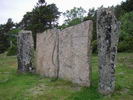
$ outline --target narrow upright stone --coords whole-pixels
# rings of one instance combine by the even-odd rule
[[[100,93],[105,95],[109,94],[113,92],[115,88],[115,69],[116,63],[115,65],[116,60],[117,48],[118,39],[118,35],[119,27],[120,25],[115,16],[111,8],[100,8],[97,12],[97,33],[98,47],[99,63],[99,70],[100,76],[99,87],[99,91]]]
[[[18,49],[18,56],[17,54],[18,62],[18,71],[21,72],[32,72],[34,70],[33,65],[33,61],[34,51],[34,47],[32,33],[31,31],[25,31],[23,30],[19,32],[17,41]]]

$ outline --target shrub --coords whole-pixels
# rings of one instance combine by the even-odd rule
[[[133,51],[133,11],[126,13],[120,17],[121,24],[120,37],[119,41],[120,39],[120,41],[118,45],[118,52],[127,52],[131,51],[129,52]]]
[[[129,52],[133,52],[133,37],[131,35],[130,37],[126,37],[124,40],[119,42],[118,47],[118,52],[126,52],[124,51]]]
[[[17,49],[17,35],[20,30],[18,29],[14,29],[8,32],[9,36],[9,38],[8,38],[10,42],[10,46],[7,51],[7,56],[9,56],[16,55]]]
[[[17,47],[13,45],[13,46],[8,49],[7,52],[7,56],[12,56],[17,54]]]

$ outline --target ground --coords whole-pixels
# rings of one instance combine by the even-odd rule
[[[119,53],[117,59],[118,57],[117,63],[118,61],[116,68],[116,87],[115,91],[112,95],[106,96],[101,95],[97,92],[98,82],[98,65],[97,60],[98,58],[96,54],[93,54],[92,59],[92,86],[89,88],[85,87],[81,87],[77,85],[67,81],[61,80],[60,79],[55,81],[55,80],[47,78],[42,77],[38,75],[28,74],[21,74],[17,73],[17,63],[16,56],[6,56],[5,54],[1,54],[0,57],[0,100],[133,100],[133,53]]]

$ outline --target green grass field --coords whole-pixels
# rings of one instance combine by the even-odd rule
[[[13,56],[8,57],[3,54],[0,55],[0,100],[133,100],[133,53],[119,53],[118,56],[116,71],[116,88],[115,92],[111,95],[105,96],[103,96],[97,92],[98,82],[98,70],[97,55],[93,55],[92,60],[92,86],[88,88],[86,87],[81,87],[77,85],[67,81],[59,80],[55,81],[51,79],[42,77],[38,75],[28,74],[19,74],[16,72],[17,68],[17,63],[16,58],[17,57]]]

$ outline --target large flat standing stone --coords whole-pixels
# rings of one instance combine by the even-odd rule
[[[48,30],[42,33],[38,33],[37,36],[37,52],[36,50],[37,55],[36,53],[37,59],[36,57],[37,63],[37,67],[36,69],[37,73],[38,73],[46,77],[48,77],[57,78],[58,76],[58,52],[57,54],[58,50],[58,35],[59,31],[58,33],[59,30],[55,29],[50,29],[52,30]]]
[[[19,32],[17,40],[18,52],[17,56],[18,60],[18,71],[21,72],[33,72],[34,70],[33,64],[34,54],[34,45],[33,41],[32,32],[30,31],[25,31],[23,30]]]
[[[59,77],[66,80],[73,81],[71,82],[76,83],[82,86],[90,86],[90,63],[91,45],[92,31],[93,25],[92,21],[86,21],[82,23],[65,29],[60,32],[59,35],[59,69]]]

